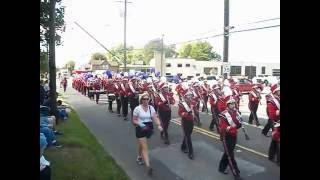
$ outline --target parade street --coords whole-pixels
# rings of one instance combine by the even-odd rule
[[[130,120],[131,116],[128,114],[129,120],[125,122],[122,117],[118,117],[116,113],[110,113],[107,109],[107,95],[101,95],[99,104],[82,95],[71,87],[71,79],[69,86],[64,94],[61,88],[57,90],[62,94],[64,99],[72,106],[86,126],[104,148],[108,152],[127,174],[133,180],[153,179],[160,180],[210,180],[214,179],[221,180],[229,180],[234,179],[231,172],[225,175],[218,171],[219,162],[223,153],[223,147],[216,129],[210,131],[208,127],[211,121],[211,115],[204,112],[200,113],[201,127],[194,126],[192,137],[194,153],[194,159],[190,160],[187,155],[180,151],[180,146],[182,141],[183,135],[180,118],[177,112],[177,103],[172,108],[172,117],[169,129],[169,133],[170,145],[165,145],[161,139],[159,131],[156,128],[152,137],[148,140],[150,161],[154,171],[154,175],[148,178],[145,166],[138,165],[136,162],[138,148],[136,143],[135,130]],[[266,110],[265,103],[264,99],[257,112],[261,125],[259,128],[254,125],[244,125],[250,139],[249,141],[245,140],[243,132],[239,129],[238,136],[238,142],[235,151],[235,157],[241,172],[241,177],[246,180],[273,180],[280,179],[280,167],[274,163],[268,160],[267,156],[271,138],[261,134],[261,130],[267,121],[265,113]],[[248,121],[249,113],[247,106],[247,101],[248,97],[245,94],[242,98],[240,109],[242,113],[244,121]],[[113,110],[116,111],[116,105],[114,101]],[[112,171],[112,169],[106,169],[106,171]]]

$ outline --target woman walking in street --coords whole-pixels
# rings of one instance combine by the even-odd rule
[[[158,128],[162,133],[163,129],[157,116],[155,112],[155,110],[153,106],[148,105],[149,100],[149,96],[148,93],[143,93],[145,94],[142,94],[139,101],[140,105],[138,106],[134,109],[133,114],[132,122],[136,127],[135,129],[136,135],[138,142],[138,150],[137,163],[141,165],[145,163],[147,168],[148,176],[152,176],[153,169],[152,169],[150,165],[148,151],[147,138],[149,139],[153,133],[153,121],[155,122]]]

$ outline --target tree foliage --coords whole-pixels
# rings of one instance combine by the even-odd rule
[[[219,61],[221,60],[221,56],[214,51],[213,52],[213,48],[210,43],[206,42],[195,42],[193,43],[184,45],[179,51],[180,53],[179,52],[180,57],[186,58],[190,57],[196,60],[203,61],[214,60]]]
[[[112,54],[108,52],[107,55],[108,59],[113,60],[111,61],[116,61],[121,65],[125,64],[124,63],[124,45],[122,44],[120,44],[116,46],[110,49],[110,50],[112,53]],[[133,46],[127,46],[126,49],[127,49],[126,56],[127,56],[126,61],[127,64],[130,64],[133,59],[133,55],[131,53],[132,50],[134,49]]]
[[[92,60],[107,60],[107,58],[104,54],[99,52],[96,52],[92,54],[91,59]]]
[[[40,73],[49,72],[48,67],[48,57],[47,52],[40,52]]]
[[[68,68],[69,73],[70,72],[74,70],[75,66],[75,61],[71,60],[66,63],[64,68]]]
[[[49,37],[49,25],[50,21],[49,16],[49,0],[40,0],[40,44],[44,46],[48,43]],[[55,32],[56,30],[55,37],[56,45],[60,45],[62,44],[61,37],[62,34],[65,30],[65,20],[64,22],[65,7],[61,6],[61,1],[56,3],[56,7],[55,12],[56,12],[55,23]]]

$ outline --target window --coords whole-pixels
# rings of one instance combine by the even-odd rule
[[[178,67],[182,67],[182,64],[180,63],[176,66]]]
[[[171,65],[172,64],[168,63],[167,62],[166,67],[171,67]]]
[[[172,74],[170,73],[166,73],[166,76],[170,76]]]
[[[204,74],[209,75],[210,75],[213,70],[213,68],[211,67],[204,67]]]
[[[262,66],[261,73],[261,74],[265,74],[265,66]]]
[[[200,73],[196,73],[196,76],[200,76]]]
[[[280,69],[272,69],[272,75],[275,76],[280,76]]]
[[[190,64],[186,64],[186,67],[190,67]]]
[[[241,66],[231,66],[230,69],[230,75],[233,76],[240,76],[241,74]]]
[[[245,76],[246,76],[250,79],[251,79],[256,76],[256,66],[245,66]]]

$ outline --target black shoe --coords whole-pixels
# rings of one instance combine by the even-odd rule
[[[209,129],[210,131],[214,131],[214,127],[211,128],[210,126]]]
[[[127,121],[128,120],[127,117],[124,117],[124,121]]]
[[[219,172],[224,174],[228,174],[228,170],[226,168],[223,172],[223,170],[219,170]]]
[[[163,141],[164,139],[164,133],[165,132],[161,131],[160,136]]]
[[[63,133],[56,130],[55,132],[54,130],[54,134],[57,135],[63,135]]]
[[[152,176],[153,174],[153,169],[150,167],[148,167],[148,172],[147,170],[148,176]]]
[[[189,159],[193,160],[194,156],[193,158],[193,154],[190,154],[188,155]]]
[[[164,144],[165,144],[169,145],[170,143],[168,139],[166,139],[164,140]]]
[[[260,123],[258,122],[257,121],[256,126],[260,126]]]
[[[121,117],[121,115],[122,114],[118,113],[118,117]]]
[[[271,136],[267,133],[262,132],[260,133],[267,137],[269,137]]]
[[[57,148],[61,148],[63,146],[60,144],[56,141],[56,142],[51,145],[53,145]]]
[[[247,123],[252,125],[253,123],[249,121],[249,122]]]
[[[197,124],[198,127],[201,127],[202,125],[201,121],[200,123],[199,121]]]
[[[235,178],[233,179],[237,180],[241,180],[243,179],[239,176],[235,176]]]
[[[181,146],[181,151],[184,153],[188,153],[188,150],[186,148],[182,148]]]

